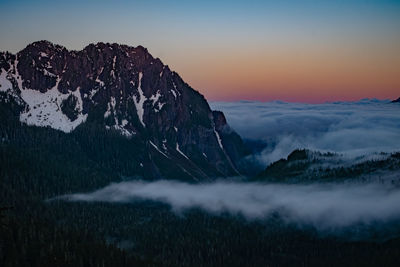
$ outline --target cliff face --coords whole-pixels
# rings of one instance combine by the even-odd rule
[[[140,46],[136,47],[114,44],[90,44],[81,51],[69,51],[64,47],[45,41],[39,41],[31,44],[15,55],[8,53],[0,53],[0,88],[2,103],[8,102],[12,98],[22,109],[19,117],[20,121],[29,125],[49,127],[69,133],[79,126],[91,123],[104,126],[107,131],[116,131],[125,138],[132,139],[146,147],[148,165],[143,158],[140,165],[152,166],[148,173],[157,178],[173,178],[174,171],[166,172],[162,169],[179,169],[193,180],[208,179],[213,177],[237,175],[236,163],[246,152],[241,139],[226,123],[225,118],[221,112],[212,112],[204,97],[184,82],[178,74],[172,71],[157,58],[153,58],[146,49]],[[154,157],[161,157],[167,167],[158,165]]]

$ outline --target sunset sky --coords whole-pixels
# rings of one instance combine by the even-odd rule
[[[89,43],[101,41],[122,43],[134,46],[141,45],[147,47],[152,55],[159,58],[182,76],[184,80],[211,100],[257,100],[264,101],[277,100],[314,103],[341,100],[357,100],[363,98],[393,99],[400,96],[400,1],[363,1],[359,0],[301,1],[203,1],[112,1],[92,0],[48,1],[0,0],[0,51],[17,52],[31,42],[44,39],[63,45],[70,49],[80,50]]]

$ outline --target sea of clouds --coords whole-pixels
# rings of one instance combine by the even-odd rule
[[[214,214],[227,213],[234,215],[240,214],[250,220],[268,219],[269,216],[279,214],[284,221],[300,225],[311,225],[320,230],[354,229],[351,226],[367,226],[383,225],[393,222],[400,223],[400,189],[393,184],[357,183],[272,184],[243,182],[234,179],[227,181],[226,179],[210,183],[192,184],[176,181],[130,181],[113,184],[93,192],[73,194],[57,197],[58,200],[75,201],[126,203],[135,203],[139,200],[148,200],[162,202],[170,205],[173,211],[180,213],[192,208],[198,208]],[[285,157],[297,148],[308,148],[313,150],[338,152],[349,157],[372,155],[378,152],[387,152],[400,151],[400,105],[378,100],[364,100],[357,102],[344,102],[320,104],[306,104],[275,102],[262,103],[245,101],[229,103],[225,102],[211,102],[212,109],[222,110],[226,115],[229,124],[244,138],[265,141],[267,145],[262,152],[253,156],[264,165]]]
[[[376,184],[310,184],[306,185],[292,184],[272,184],[250,183],[218,181],[212,183],[198,184],[189,184],[184,182],[160,180],[151,182],[139,181],[131,181],[112,184],[102,189],[93,192],[67,195],[55,198],[70,201],[108,202],[119,203],[133,203],[138,200],[146,200],[159,201],[170,205],[175,212],[180,213],[191,208],[198,208],[214,214],[225,212],[235,215],[240,214],[251,220],[265,219],[274,214],[279,214],[287,223],[291,223],[314,226],[319,230],[334,230],[343,229],[356,225],[372,225],[376,223],[385,223],[393,221],[400,222],[400,189],[388,185]]]
[[[351,158],[374,153],[400,151],[400,103],[391,103],[387,100],[366,99],[355,102],[338,102],[318,104],[287,103],[278,101],[270,102],[241,101],[237,102],[211,102],[210,105],[213,110],[220,110],[224,112],[230,126],[238,132],[244,139],[259,140],[266,142],[265,149],[253,157],[265,166],[272,162],[288,156],[296,148],[307,148],[312,150],[338,152]]]

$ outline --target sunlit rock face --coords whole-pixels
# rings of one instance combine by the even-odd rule
[[[40,41],[31,44],[15,55],[8,53],[0,53],[0,90],[3,102],[13,98],[22,108],[20,115],[20,121],[29,125],[49,127],[68,133],[84,123],[94,123],[102,125],[106,131],[115,131],[126,138],[134,139],[146,147],[147,162],[141,162],[141,166],[151,169],[150,173],[156,178],[165,176],[160,165],[165,165],[178,171],[171,174],[187,176],[194,180],[208,179],[221,176],[230,176],[238,174],[236,162],[246,154],[241,138],[227,125],[225,118],[221,112],[212,112],[204,96],[190,87],[178,74],[172,71],[157,58],[153,58],[146,48],[104,43],[91,44],[80,51],[69,51],[64,47],[45,41]],[[153,157],[162,158],[163,164],[156,163]]]

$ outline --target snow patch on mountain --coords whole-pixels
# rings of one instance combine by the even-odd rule
[[[187,159],[189,160],[189,158],[181,151],[178,143],[176,143],[176,151],[178,152]]]
[[[110,103],[111,102],[107,103],[107,109],[105,113],[104,114],[104,118],[108,118],[111,114],[111,107]]]
[[[148,142],[160,153],[164,156],[168,158],[169,158],[166,154],[159,149],[158,146],[157,146],[151,141]]]
[[[172,83],[174,87],[175,88],[170,90],[170,91],[173,95],[176,100],[177,97],[177,93],[175,92],[179,92],[177,89],[177,87],[174,81],[172,81]]]
[[[155,109],[155,113],[156,112],[162,111],[161,110],[166,103],[164,103],[158,102],[158,107],[157,108],[159,109]]]
[[[214,132],[217,138],[218,143],[221,149],[223,150],[222,140],[221,140],[220,136],[216,130],[215,129],[214,127]]]
[[[69,94],[63,94],[58,91],[59,78],[57,80],[56,85],[45,93],[36,90],[28,89],[21,90],[21,97],[27,105],[26,109],[20,114],[20,121],[30,125],[45,127],[50,127],[67,133],[70,132],[82,123],[86,121],[87,114],[82,114],[82,100],[80,92],[80,88]],[[78,118],[72,121],[62,112],[61,107],[63,100],[67,99],[70,94],[74,95],[77,100],[77,104]]]
[[[42,73],[43,72],[45,76],[52,77],[56,77],[58,76],[50,72],[46,69],[44,69],[46,68],[42,69]],[[51,66],[50,67],[51,69]]]
[[[135,97],[133,97],[134,103],[136,107],[137,113],[138,116],[141,123],[144,127],[146,126],[144,122],[143,121],[144,109],[143,105],[144,103],[147,99],[145,96],[141,87],[141,81],[143,76],[143,72],[139,72],[139,78],[138,87],[139,99],[138,99]]]
[[[110,73],[114,80],[115,80],[116,76],[115,78],[115,68],[116,60],[116,56],[114,56],[113,59],[112,69]]]
[[[114,116],[115,125],[111,126],[113,127],[107,126],[106,125],[106,129],[108,129],[108,130],[112,128],[120,133],[120,134],[129,138],[136,134],[136,132],[125,128],[129,123],[129,121],[125,119],[122,119],[120,124],[115,116]],[[111,100],[111,102],[109,104],[113,102]],[[114,107],[115,109],[115,105],[114,103]],[[115,99],[114,100],[115,102]],[[112,107],[112,104],[111,105]]]
[[[151,96],[150,99],[151,100],[153,101],[153,106],[154,106],[161,96],[160,91],[156,91],[158,92],[156,94]]]
[[[1,92],[5,92],[10,89],[12,89],[12,85],[10,81],[7,78],[7,72],[3,71],[3,69],[0,69],[1,70],[0,77],[0,90]]]
[[[170,90],[176,100],[177,96],[176,92],[172,89]]]
[[[129,129],[124,128],[126,124],[125,125],[123,121],[121,125],[117,125],[119,124],[113,126],[113,128],[117,131],[122,135],[128,137],[128,138],[131,137],[136,134],[136,132],[128,130]],[[107,127],[106,125],[106,129],[109,129],[108,125]]]
[[[151,96],[150,99],[151,100],[153,101],[153,108],[155,105],[154,112],[159,112],[165,104],[166,103],[161,103],[159,100],[161,96],[160,90],[159,92],[158,90],[156,94]]]

